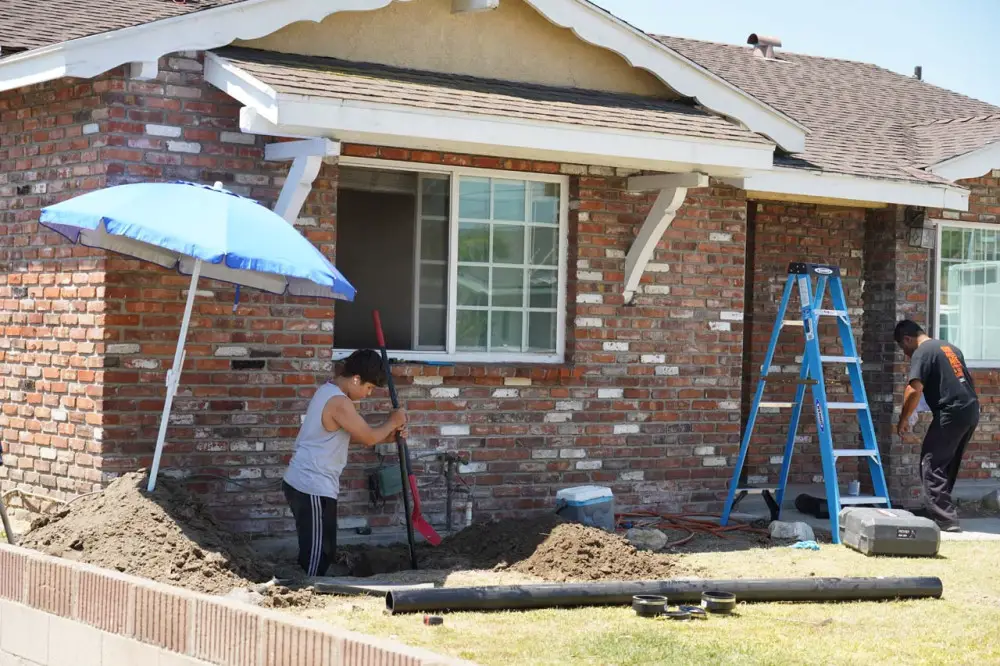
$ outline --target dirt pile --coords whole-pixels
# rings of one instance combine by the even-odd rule
[[[440,547],[430,552],[429,558],[460,559],[471,569],[485,569],[509,567],[532,556],[536,551],[564,521],[553,513],[541,517],[529,519],[506,519],[474,524],[444,540]]]
[[[476,524],[444,540],[439,547],[418,546],[419,567],[424,570],[492,569],[517,571],[553,581],[657,579],[669,576],[673,569],[673,560],[668,556],[638,551],[623,537],[595,528],[566,522],[553,514],[531,519],[508,519]],[[369,576],[409,569],[408,551],[404,546],[349,549],[345,554],[345,561],[354,576]]]
[[[580,580],[628,580],[661,579],[669,577],[675,568],[671,557],[638,550],[623,537],[595,528],[573,523],[565,523],[554,527],[550,534],[535,550],[530,556],[514,564],[512,568],[517,571],[557,582]]]
[[[225,529],[213,519],[204,505],[179,484],[168,479],[161,479],[152,495],[145,491],[144,475],[138,472],[125,475],[113,481],[103,493],[81,498],[56,514],[36,520],[31,529],[20,541],[20,545],[53,555],[87,563],[193,590],[213,594],[226,593],[233,588],[266,581],[270,578],[270,567],[255,555],[244,538]]]
[[[281,567],[264,560],[250,548],[248,540],[227,530],[214,520],[205,506],[178,482],[163,478],[153,494],[146,493],[143,473],[130,473],[112,482],[103,493],[82,497],[57,514],[38,519],[20,544],[43,552],[206,593],[225,594],[238,587],[264,605],[278,608],[308,604],[313,590],[262,585]],[[508,519],[476,524],[444,540],[440,547],[418,546],[418,556],[421,570],[498,569],[530,574],[552,581],[662,578],[670,574],[674,564],[669,556],[640,552],[620,536],[602,530],[566,522],[551,514],[531,519]],[[370,576],[410,569],[409,554],[404,544],[385,548],[353,547],[339,549],[338,562],[348,566],[353,576]]]

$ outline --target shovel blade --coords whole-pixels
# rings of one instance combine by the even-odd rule
[[[421,514],[416,478],[412,475],[408,478],[413,502],[413,508],[411,518],[411,522],[413,526],[425,539],[429,543],[433,546],[439,545],[442,540],[440,536]]]

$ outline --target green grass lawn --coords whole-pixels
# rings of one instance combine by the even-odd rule
[[[330,597],[322,608],[302,609],[299,613],[352,630],[379,635],[487,665],[534,664],[585,664],[604,665],[686,663],[770,664],[1000,664],[1000,542],[952,542],[944,542],[939,559],[869,558],[840,546],[824,545],[819,552],[777,548],[725,553],[695,553],[678,557],[685,576],[732,578],[832,576],[939,576],[944,582],[944,598],[936,600],[822,604],[741,604],[732,617],[711,617],[706,621],[677,622],[637,618],[630,608],[590,608],[567,610],[446,614],[444,626],[425,627],[420,614],[387,616],[381,599]],[[451,575],[447,586],[518,582],[511,574],[484,573]]]

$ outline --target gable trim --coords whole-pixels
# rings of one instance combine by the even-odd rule
[[[303,21],[318,22],[337,11],[372,11],[390,5],[394,0],[246,0],[240,2],[85,37],[27,51],[0,60],[0,92],[69,76],[91,78],[129,62],[142,61],[154,62],[167,54],[184,51],[201,51],[226,45],[236,40],[250,40],[268,35],[294,22]]]
[[[804,151],[807,128],[787,115],[756,98],[646,34],[586,0],[524,0],[552,23],[571,30],[582,40],[615,52],[633,67],[645,69],[682,95],[694,98],[707,109],[740,122],[752,131],[768,136],[785,150],[792,153]]]
[[[1000,169],[1000,141],[996,141],[964,154],[941,161],[925,168],[929,172],[952,181],[983,177],[995,169]]]
[[[339,11],[373,11],[389,5],[394,0],[246,0],[237,3],[110,32],[90,36],[18,54],[0,61],[0,91],[51,80],[66,76],[90,78],[129,62],[154,62],[166,54],[183,51],[202,51],[227,45],[238,39],[249,40],[265,36],[297,21],[319,21]],[[806,128],[791,118],[717,76],[654,39],[585,0],[523,0],[550,22],[573,31],[580,39],[618,54],[634,67],[648,70],[671,88],[694,99],[713,112],[740,122],[751,130],[769,137],[788,152],[802,152],[805,144]]]
[[[747,191],[762,192],[778,196],[783,195],[851,201],[859,201],[916,206],[964,211],[968,211],[969,189],[954,185],[913,182],[816,172],[778,167],[767,171],[754,172],[741,179],[727,181]]]

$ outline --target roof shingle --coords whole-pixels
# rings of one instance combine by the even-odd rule
[[[240,0],[3,0],[0,15],[0,49],[32,49],[110,31],[126,28],[244,1]]]
[[[920,165],[927,166],[976,150],[990,143],[1000,142],[1000,112],[994,114],[935,121],[915,126],[911,128]]]
[[[354,100],[512,118],[519,118],[604,128],[767,145],[769,141],[722,118],[680,103],[639,96],[554,87],[413,70],[327,58],[295,55],[233,47],[228,47],[214,52],[281,93]]]
[[[958,125],[941,121],[969,116],[989,116],[1000,113],[1000,108],[870,64],[778,51],[775,61],[753,56],[752,48],[658,35],[657,40],[761,100],[791,116],[809,128],[805,153],[775,158],[776,165],[879,178],[941,182],[938,178],[917,168],[950,156],[949,150],[967,151],[988,143],[988,135],[981,133],[987,122],[965,124],[960,138],[954,131]],[[913,130],[913,125],[940,122],[938,130]]]

